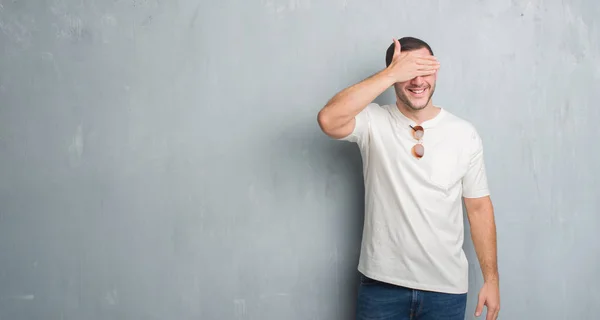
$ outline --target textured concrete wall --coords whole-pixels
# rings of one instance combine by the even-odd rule
[[[592,319],[598,316],[600,297],[599,174],[600,102],[600,4],[596,1],[353,1],[131,0],[109,1],[54,0],[45,2],[0,0],[0,319],[352,319],[356,286],[356,267],[362,222],[362,194],[360,158],[355,145],[331,141],[318,131],[315,114],[335,92],[384,68],[384,52],[393,37],[418,36],[431,43],[442,64],[434,101],[477,125],[485,142],[488,170],[497,215],[503,319]],[[471,319],[482,277],[469,240],[465,245],[471,264],[471,290],[467,316]],[[377,100],[381,103],[393,102],[390,90]]]

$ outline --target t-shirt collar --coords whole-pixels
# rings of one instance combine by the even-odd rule
[[[446,110],[442,107],[436,106],[440,108],[440,112],[433,118],[423,122],[420,124],[424,129],[431,128],[438,124],[442,118],[446,115]],[[400,121],[402,125],[413,126],[417,125],[415,121],[407,117],[399,110],[397,105],[394,104],[390,106],[394,110],[393,112],[396,116],[396,118]]]

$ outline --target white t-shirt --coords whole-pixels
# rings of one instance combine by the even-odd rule
[[[365,216],[360,257],[358,270],[368,277],[397,285],[424,290],[452,293],[464,293],[468,291],[468,263],[462,248],[464,235],[462,197],[475,198],[489,195],[481,138],[473,125],[442,108],[436,117],[421,124],[424,129],[424,135],[421,140],[425,150],[422,159],[416,159],[410,150],[417,142],[412,133],[415,122],[403,115],[395,105],[379,105],[371,103],[357,115],[355,129],[349,136],[339,139],[358,143],[362,157],[365,188]]]

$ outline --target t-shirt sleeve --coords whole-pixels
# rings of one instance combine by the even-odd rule
[[[374,103],[370,103],[368,106],[363,109],[360,113],[355,116],[355,125],[354,129],[348,136],[338,139],[351,142],[355,142],[361,146],[365,144],[368,140],[370,130],[372,113],[372,109],[379,106]]]
[[[475,129],[471,134],[469,143],[470,147],[470,161],[468,170],[462,180],[463,186],[463,197],[468,198],[477,198],[487,196],[490,194],[488,183],[486,170],[484,161],[483,146],[482,140]]]

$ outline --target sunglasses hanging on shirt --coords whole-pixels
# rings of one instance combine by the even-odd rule
[[[418,159],[422,158],[424,155],[424,147],[422,144],[422,139],[424,135],[424,130],[422,126],[410,126],[411,129],[413,129],[412,136],[417,140],[417,144],[412,147],[412,154]]]

